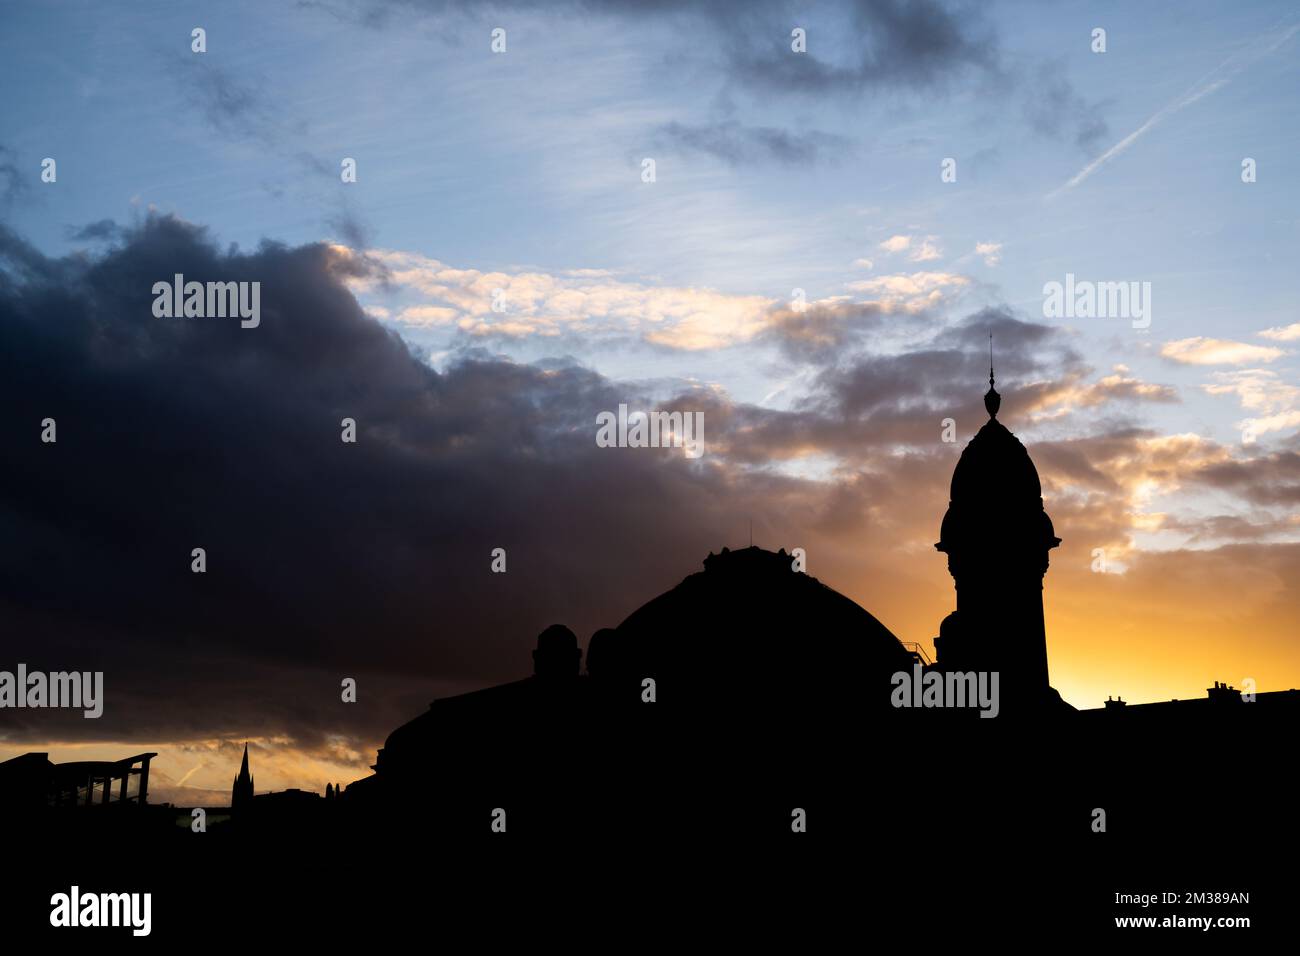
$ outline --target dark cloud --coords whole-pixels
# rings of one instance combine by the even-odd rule
[[[694,126],[673,122],[660,127],[658,133],[661,142],[713,156],[733,166],[769,162],[787,166],[804,166],[841,159],[849,152],[851,141],[845,137],[813,131],[795,132],[769,127],[746,127],[734,121],[725,121]]]
[[[872,87],[931,88],[970,69],[997,73],[1000,53],[995,36],[978,11],[966,6],[958,10],[936,0],[858,0],[821,13],[816,18],[827,25],[823,34],[812,29],[807,53],[792,55],[790,30],[798,24],[808,29],[809,8],[779,0],[727,0],[706,4],[672,0],[502,0],[488,4],[452,0],[361,0],[355,3],[313,4],[374,27],[389,27],[416,15],[442,16],[455,12],[541,12],[583,17],[600,15],[633,18],[659,18],[680,13],[712,26],[713,36],[726,49],[725,70],[727,77],[753,89],[820,94],[855,94]],[[832,62],[817,53],[839,43],[846,35],[858,38],[843,62]]]
[[[924,89],[941,85],[970,70],[996,73],[999,55],[996,39],[979,14],[968,9],[960,15],[934,0],[858,0],[850,5],[836,37],[811,35],[808,52],[792,56],[790,28],[776,29],[777,22],[798,24],[801,18],[784,4],[737,5],[725,14],[712,8],[730,40],[729,56],[731,77],[756,89],[817,94],[859,94],[870,88],[897,87]],[[815,54],[848,35],[853,36],[852,53],[838,64]]]
[[[798,458],[811,453],[833,456],[848,467],[871,467],[884,452],[906,448],[909,454],[929,455],[941,440],[945,420],[952,419],[962,443],[988,418],[982,401],[988,375],[988,334],[994,333],[998,387],[1002,397],[1001,418],[1024,423],[1045,407],[1072,412],[1086,410],[1095,418],[1090,425],[1126,444],[1144,434],[1125,422],[1096,414],[1096,406],[1177,401],[1175,390],[1110,375],[1093,382],[1094,372],[1074,347],[1069,336],[1057,327],[1019,320],[1004,309],[987,307],[953,324],[878,311],[874,306],[841,304],[777,313],[771,333],[790,357],[809,362],[814,372],[809,392],[787,409],[729,403],[723,395],[706,398],[714,451],[733,461],[755,465]],[[932,336],[907,349],[885,353],[867,348],[886,322],[894,324],[915,319],[914,333],[929,321],[939,326]],[[1100,446],[1093,449],[1099,456],[1114,449]]]
[[[0,659],[42,669],[104,670],[110,695],[106,717],[92,723],[63,713],[4,712],[9,739],[200,739],[222,734],[289,735],[302,750],[329,747],[331,735],[373,742],[438,695],[526,675],[535,634],[560,620],[584,636],[621,618],[689,573],[710,550],[743,541],[748,521],[772,545],[815,542],[826,568],[857,554],[844,537],[876,522],[878,503],[897,495],[894,473],[865,472],[827,483],[803,481],[766,470],[778,444],[848,451],[855,435],[865,449],[913,380],[872,411],[851,404],[781,413],[731,403],[708,388],[682,392],[664,407],[705,412],[705,457],[691,462],[677,450],[596,448],[595,415],[623,404],[648,408],[643,392],[564,361],[526,365],[469,353],[442,374],[419,362],[400,338],[364,314],[344,282],[371,270],[365,259],[317,245],[221,251],[202,228],[165,216],[122,229],[119,243],[96,255],[49,259],[7,231],[0,231],[0,429],[7,465],[0,473]],[[190,281],[260,281],[262,324],[243,330],[236,319],[163,319],[152,316],[153,284],[180,272]],[[931,443],[917,454],[907,486],[936,492],[915,508],[938,512],[951,449]],[[339,680],[355,676],[363,690],[355,708],[340,704]],[[358,443],[340,441],[342,418],[357,420]],[[207,550],[207,574],[189,571],[194,547]],[[507,574],[489,572],[495,547],[507,550]],[[39,441],[44,418],[57,421],[57,444]]]
[[[1082,360],[1065,335],[1050,326],[1018,320],[1005,310],[990,308],[976,312],[956,324],[940,328],[929,343],[900,354],[855,354],[848,360],[821,372],[818,393],[809,401],[822,412],[842,417],[858,417],[897,413],[910,408],[923,407],[927,415],[950,415],[981,400],[979,394],[972,394],[972,384],[988,378],[989,334],[994,336],[996,365],[1009,414],[1035,406],[1038,388],[1047,387],[1045,382],[1083,371]]]
[[[306,4],[353,23],[377,29],[406,28],[414,17],[499,16],[514,12],[573,18],[614,17],[635,20],[681,18],[694,31],[707,31],[700,48],[722,52],[709,60],[723,82],[721,100],[730,103],[729,86],[765,99],[774,95],[814,97],[846,104],[860,102],[867,93],[919,94],[929,101],[961,83],[997,101],[1021,100],[1025,117],[1035,131],[1057,139],[1068,133],[1080,148],[1090,152],[1107,130],[1099,103],[1090,103],[1072,87],[1060,64],[1044,60],[1028,67],[1011,67],[995,30],[978,6],[937,0],[860,0],[818,8],[782,0],[721,0],[705,4],[682,0],[499,0],[486,4],[461,0],[359,0]],[[765,128],[727,128],[725,124],[684,125],[674,137],[735,164],[752,160],[807,163],[819,153],[832,155],[845,150],[830,140],[815,151],[801,133]],[[793,54],[791,31],[796,25],[808,30],[806,53]]]
[[[1021,86],[1026,91],[1023,106],[1025,117],[1035,131],[1050,138],[1061,139],[1069,136],[1080,149],[1089,154],[1095,153],[1099,143],[1108,132],[1108,126],[1101,114],[1102,103],[1088,103],[1064,77],[1063,67],[1059,64],[1042,63]]]
[[[122,230],[119,243],[101,252],[52,260],[0,227],[0,440],[7,454],[0,481],[0,661],[47,670],[104,670],[109,695],[105,717],[90,722],[64,712],[3,711],[6,739],[203,740],[225,735],[288,736],[303,753],[326,754],[345,740],[370,746],[437,696],[526,675],[535,636],[549,623],[566,622],[582,637],[614,623],[697,568],[708,551],[744,542],[750,518],[762,544],[810,547],[828,584],[870,580],[879,601],[906,584],[916,565],[898,561],[901,547],[928,549],[946,500],[946,484],[962,442],[980,422],[985,336],[993,328],[1009,418],[1064,369],[1082,376],[1064,333],[992,310],[969,317],[915,352],[876,357],[858,349],[823,366],[810,397],[786,411],[735,403],[706,387],[683,391],[661,407],[705,413],[705,457],[694,462],[673,449],[603,449],[594,444],[597,412],[650,406],[643,387],[621,384],[565,360],[526,365],[471,352],[440,373],[419,361],[401,338],[363,313],[345,281],[372,273],[366,259],[321,244],[220,250],[202,227],[155,215]],[[163,319],[152,316],[153,284],[180,272],[190,281],[260,281],[261,325],[244,330],[236,319]],[[840,462],[827,480],[796,479],[771,465],[807,454],[831,455]],[[938,564],[930,587],[936,606],[905,610],[929,628],[947,610],[947,583]],[[938,440],[944,416],[959,420],[959,444]],[[358,704],[339,701],[342,677],[359,680]],[[207,550],[207,574],[190,573],[191,549]],[[508,572],[490,573],[491,551],[506,548]],[[339,440],[344,417],[357,420],[358,443]],[[57,420],[57,443],[39,440],[44,418]],[[1122,460],[1126,446],[1114,437],[1110,460]]]
[[[232,72],[210,60],[207,55],[194,55],[177,61],[174,68],[185,80],[192,101],[212,127],[219,132],[268,144],[278,142],[283,124],[267,96],[256,84],[240,80]]]
[[[352,250],[364,250],[370,246],[372,230],[352,206],[345,203],[339,213],[327,219],[327,224]]]
[[[808,53],[791,56],[791,29],[806,22],[808,7],[779,0],[726,0],[705,4],[679,0],[499,0],[486,4],[454,0],[361,0],[355,3],[311,4],[373,27],[388,27],[417,14],[440,16],[455,12],[486,12],[531,11],[578,16],[612,16],[656,19],[679,14],[710,24],[727,51],[726,72],[733,79],[753,87],[787,92],[848,93],[875,86],[931,87],[970,67],[994,71],[999,57],[996,40],[978,12],[966,6],[959,11],[935,0],[856,0],[828,13],[843,19],[834,26],[836,37],[827,32],[810,38]],[[845,63],[834,63],[816,54],[847,34],[860,38]]]
[[[366,265],[320,244],[291,249],[268,241],[253,253],[219,252],[202,229],[171,218],[150,218],[101,256],[48,259],[7,231],[0,231],[0,393],[6,466],[0,473],[0,617],[4,659],[50,668],[104,669],[114,696],[103,722],[71,721],[67,733],[179,735],[274,722],[303,740],[329,727],[381,735],[395,724],[391,712],[338,711],[338,681],[354,675],[374,699],[425,702],[435,694],[526,675],[534,636],[549,623],[563,620],[583,635],[618,620],[675,582],[744,525],[717,461],[687,461],[679,449],[599,449],[594,442],[596,413],[641,401],[637,393],[574,365],[525,366],[471,355],[441,374],[418,362],[401,339],[365,315],[343,283]],[[152,285],[179,272],[188,280],[260,281],[261,325],[244,330],[236,319],[163,319],[152,316]],[[5,711],[4,720],[30,719],[27,734],[49,733],[48,716]],[[508,573],[489,573],[495,547],[508,549]],[[207,549],[208,573],[189,572],[194,547]],[[358,443],[340,441],[342,418],[357,420]],[[41,421],[56,419],[58,443],[40,442]]]
[[[106,218],[77,228],[69,227],[67,230],[68,238],[73,241],[109,241],[121,236],[121,228],[114,220]]]
[[[1300,453],[1292,451],[1280,451],[1250,459],[1235,459],[1209,465],[1197,475],[1199,481],[1212,488],[1229,491],[1255,504],[1265,506],[1300,506]]]
[[[1292,534],[1292,528],[1275,520],[1266,514],[1257,520],[1241,515],[1212,515],[1187,519],[1179,516],[1169,516],[1161,523],[1161,529],[1189,533],[1188,544],[1201,545],[1212,543],[1259,541],[1288,537]]]
[[[878,303],[817,303],[798,309],[792,306],[779,309],[770,316],[770,325],[763,335],[764,340],[774,342],[788,358],[826,365],[852,345],[858,343],[863,335],[878,329],[889,316]]]
[[[285,112],[267,92],[267,85],[253,77],[240,77],[206,54],[171,58],[169,65],[173,76],[186,92],[191,103],[212,134],[248,143],[278,156],[284,163],[296,165],[299,177],[328,183],[333,176],[336,183],[340,168],[298,147],[307,133],[307,125],[300,119]],[[267,179],[261,186],[274,198],[282,198],[286,192],[284,179]]]
[[[14,161],[14,154],[4,146],[0,146],[0,208],[7,208],[27,190],[27,184]]]

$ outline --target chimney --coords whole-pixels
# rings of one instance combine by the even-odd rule
[[[1207,689],[1208,698],[1212,701],[1223,703],[1241,702],[1241,691],[1234,689],[1225,682],[1221,682],[1215,681],[1212,688]]]

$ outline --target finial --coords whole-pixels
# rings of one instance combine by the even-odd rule
[[[994,388],[993,347],[992,343],[993,339],[991,331],[989,336],[990,340],[989,350],[990,354],[990,363],[989,390],[984,397],[984,404],[991,418],[995,418],[1000,407],[1000,396]]]

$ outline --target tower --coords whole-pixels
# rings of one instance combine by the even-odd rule
[[[248,752],[248,746],[246,742],[240,772],[233,782],[231,803],[232,815],[238,813],[251,807],[254,790],[254,781],[249,771]]]
[[[1024,446],[997,418],[1002,399],[995,389],[991,358],[989,386],[983,400],[989,419],[963,450],[952,478],[949,504],[935,548],[948,556],[948,567],[955,584],[957,609],[944,620],[936,645],[937,667],[942,670],[998,672],[1003,713],[1015,714],[1047,706],[1061,706],[1059,695],[1049,686],[1042,594],[1051,549],[1060,545],[1042,501],[1039,475]]]

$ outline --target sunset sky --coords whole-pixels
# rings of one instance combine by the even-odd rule
[[[528,675],[537,632],[560,621],[585,640],[698,569],[708,552],[749,543],[807,550],[809,573],[860,603],[902,640],[930,643],[956,600],[937,539],[956,456],[983,422],[991,332],[1004,422],[1030,449],[1058,536],[1044,588],[1051,683],[1076,707],[1202,696],[1215,679],[1266,691],[1300,687],[1300,441],[1299,150],[1300,16],[1292,2],[1109,5],[721,2],[438,3],[326,0],[302,3],[11,4],[0,18],[0,394],[0,669],[104,670],[107,700],[99,721],[56,711],[0,711],[0,760],[35,749],[58,761],[159,752],[149,787],[154,801],[224,804],[246,739],[259,792],[361,778],[387,733],[441,696]],[[262,321],[154,318],[151,287],[173,277],[261,282]],[[703,411],[706,453],[595,446],[596,415],[619,408]],[[1044,315],[1045,283],[1150,282],[1150,321]],[[209,573],[190,574],[191,548],[207,548]],[[342,417],[357,419],[357,444],[339,442]],[[43,418],[58,420],[58,444],[39,442]],[[340,701],[342,678],[358,680],[357,703]],[[489,572],[496,547],[508,551],[507,574]],[[206,29],[207,52],[191,52],[193,28]],[[792,29],[806,30],[807,53],[791,51]]]

